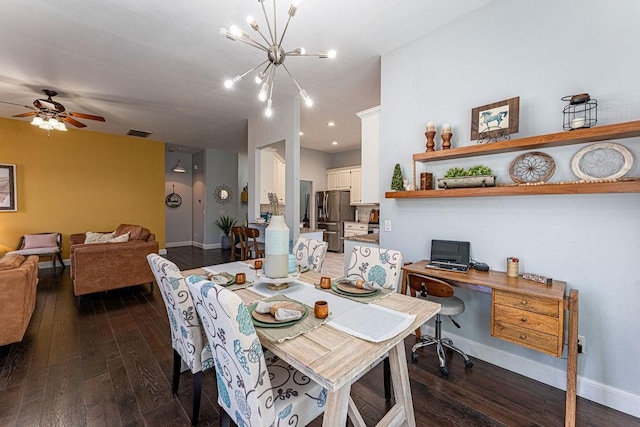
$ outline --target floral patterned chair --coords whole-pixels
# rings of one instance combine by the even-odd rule
[[[327,395],[326,389],[313,382],[305,375],[270,353],[264,353],[247,308],[241,299],[231,291],[197,276],[188,276],[187,282],[210,344],[215,362],[218,393],[218,402],[221,408],[221,425],[229,424],[231,419],[239,426],[258,426],[291,425],[304,426],[323,413]]]
[[[352,251],[347,270],[347,278],[363,280],[376,283],[383,288],[392,289],[397,289],[403,264],[403,258],[402,253],[398,251],[374,247],[359,246],[355,246]]]
[[[317,272],[321,272],[322,267],[328,248],[328,243],[321,241],[299,237],[293,248],[296,264],[299,267],[301,271],[310,270]]]
[[[355,246],[352,251],[348,266],[347,274],[347,278],[355,279],[359,279],[376,283],[383,288],[396,290],[399,282],[403,264],[403,257],[401,252],[392,250],[375,247]],[[390,366],[388,356],[384,357],[384,387],[386,400],[391,399],[391,389]]]
[[[173,353],[172,393],[176,395],[178,390],[181,367],[184,362],[194,376],[194,388],[192,425],[196,425],[198,421],[202,381],[202,372],[214,366],[210,348],[203,336],[203,332],[187,285],[179,270],[175,264],[156,254],[150,254],[146,257],[158,284],[166,307],[170,325]]]

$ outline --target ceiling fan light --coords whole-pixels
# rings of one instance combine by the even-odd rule
[[[56,130],[65,132],[68,130],[63,122],[58,122],[58,124],[55,128]]]
[[[59,122],[55,118],[51,117],[48,121],[48,124],[53,127],[51,128],[56,128],[58,126]]]
[[[37,116],[35,117],[34,117],[31,123],[31,125],[38,126],[42,125],[44,122],[44,121],[41,116]]]

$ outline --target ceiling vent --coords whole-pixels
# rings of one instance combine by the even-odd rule
[[[143,131],[139,130],[129,129],[126,135],[131,136],[143,138],[147,138],[153,133],[151,132]]]

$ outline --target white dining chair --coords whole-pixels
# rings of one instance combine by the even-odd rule
[[[221,425],[229,424],[231,419],[239,426],[273,426],[306,425],[323,413],[327,398],[327,390],[315,383],[309,378],[269,352],[264,353],[248,310],[241,298],[231,291],[198,276],[189,276],[186,280],[194,300],[197,312],[202,321],[215,360],[218,392],[218,401],[220,408]]]
[[[360,246],[355,246],[352,251],[349,261],[347,272],[347,278],[374,282],[383,288],[396,290],[401,276],[403,261],[402,253],[398,251],[376,247]],[[383,366],[384,390],[386,400],[390,400],[391,396],[391,377],[390,366],[388,356],[385,356]]]
[[[313,239],[307,239],[300,236],[293,247],[293,251],[296,263],[300,270],[303,271],[309,270],[317,272],[321,272],[323,264],[328,248],[328,242],[320,241]]]
[[[175,264],[156,254],[150,254],[146,257],[159,286],[166,308],[169,319],[173,351],[172,394],[177,395],[182,364],[184,363],[194,376],[192,425],[198,424],[202,382],[202,372],[214,366],[210,348],[203,336],[203,331],[194,307],[193,300],[186,283],[179,270]]]

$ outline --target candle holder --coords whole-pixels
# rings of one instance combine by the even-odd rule
[[[435,143],[434,139],[436,132],[434,131],[426,131],[425,134],[427,140],[426,147],[426,152],[435,151]]]
[[[451,143],[452,133],[450,132],[446,133],[442,133],[441,135],[442,141],[442,148],[443,150],[450,149],[451,147]]]

